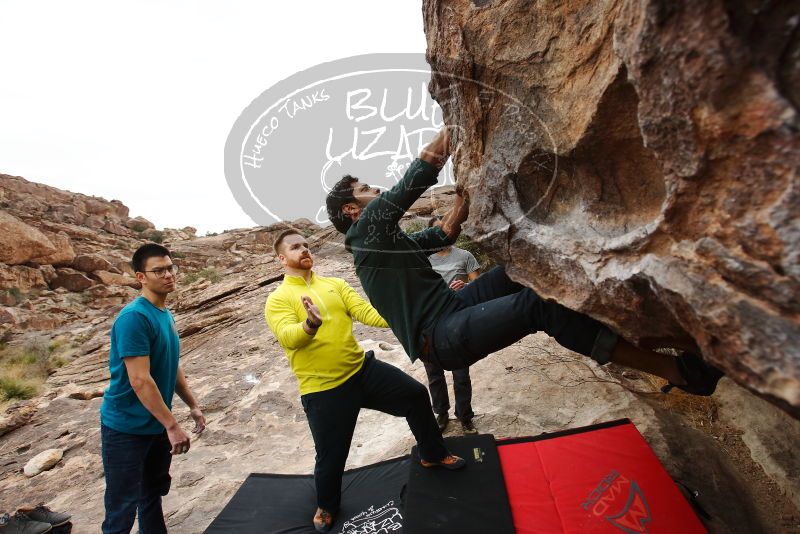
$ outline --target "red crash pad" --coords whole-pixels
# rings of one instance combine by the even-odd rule
[[[564,432],[533,437],[497,441],[497,447],[517,533],[582,533],[592,532],[613,534],[702,533],[707,532],[691,507],[634,425],[628,419]]]

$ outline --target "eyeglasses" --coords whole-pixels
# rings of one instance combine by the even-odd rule
[[[177,265],[173,264],[169,266],[148,271],[142,271],[146,273],[150,272],[154,273],[158,278],[164,278],[168,272],[174,275],[176,275],[179,269]]]

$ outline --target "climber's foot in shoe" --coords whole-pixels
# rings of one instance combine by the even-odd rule
[[[441,467],[450,470],[457,470],[466,466],[466,462],[464,459],[454,455],[449,455],[438,462],[430,462],[421,459],[420,464],[424,467],[428,468],[433,467]]]
[[[722,371],[704,361],[701,356],[690,352],[687,352],[676,358],[676,363],[680,374],[686,383],[682,385],[670,383],[661,388],[663,393],[669,393],[672,389],[676,387],[691,394],[702,396],[709,396],[713,394],[719,381],[724,375]]]

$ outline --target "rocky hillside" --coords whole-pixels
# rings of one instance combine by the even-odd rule
[[[55,331],[77,321],[88,323],[98,317],[105,319],[108,308],[125,302],[135,295],[138,284],[129,263],[132,249],[145,241],[174,242],[190,239],[196,233],[193,228],[157,230],[152,223],[141,217],[129,217],[129,209],[120,202],[70,193],[0,173],[0,340],[17,333],[32,331]]]
[[[189,453],[173,461],[173,489],[164,502],[171,533],[201,533],[250,472],[309,473],[313,467],[313,445],[286,358],[263,322],[263,303],[282,278],[271,248],[273,238],[285,225],[229,231],[217,236],[195,237],[193,230],[156,230],[145,220],[130,217],[123,204],[65,192],[12,177],[1,177],[3,207],[0,216],[9,230],[3,232],[4,334],[1,361],[38,344],[47,357],[60,359],[45,382],[30,399],[9,402],[0,418],[0,510],[12,510],[25,503],[43,502],[73,514],[74,533],[96,532],[102,519],[103,476],[100,452],[98,410],[107,381],[108,333],[116,312],[137,293],[126,262],[135,247],[149,238],[168,244],[182,269],[177,292],[170,300],[181,333],[183,365],[208,419],[208,428]],[[800,466],[794,452],[800,439],[800,423],[726,379],[713,399],[696,399],[678,392],[662,397],[655,379],[611,366],[604,368],[561,348],[544,335],[532,335],[478,363],[472,370],[478,430],[504,437],[536,434],[624,417],[634,420],[672,476],[700,493],[699,501],[713,519],[707,523],[712,532],[783,532],[800,529]],[[404,421],[367,410],[361,414],[348,465],[354,467],[407,453],[414,441]],[[320,274],[341,276],[361,290],[339,236],[332,229],[297,220],[294,225],[309,236]],[[390,331],[356,325],[355,334],[366,348],[424,381],[422,365],[412,365]],[[35,455],[54,450],[55,467],[29,478],[22,469]],[[422,216],[445,208],[450,193],[422,198],[413,210]],[[188,420],[188,409],[175,399],[179,420]]]
[[[486,236],[484,247],[516,277],[543,295],[603,321],[637,343],[653,346],[695,346],[734,380],[800,416],[800,115],[800,3],[735,0],[532,1],[425,0],[423,7],[430,63],[434,71],[432,93],[443,106],[446,124],[459,128],[455,173],[473,200],[467,232],[476,237]]]

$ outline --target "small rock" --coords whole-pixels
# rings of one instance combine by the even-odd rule
[[[62,459],[64,451],[61,449],[48,449],[36,455],[28,461],[23,470],[26,477],[33,477],[53,467]]]
[[[21,404],[21,405],[14,407],[8,409],[4,415],[0,415],[0,437],[10,432],[27,424],[37,412],[37,408],[35,406],[27,404]]]
[[[102,397],[104,394],[104,389],[98,389],[94,390],[79,391],[69,394],[67,397],[78,400],[90,400],[94,398]]]

